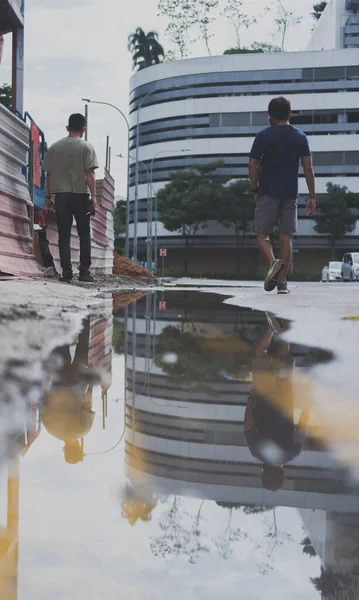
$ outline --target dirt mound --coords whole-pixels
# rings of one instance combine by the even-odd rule
[[[120,255],[116,252],[114,252],[114,268],[113,273],[117,275],[123,275],[139,277],[145,277],[149,278],[154,279],[155,277],[151,272],[128,259]]]

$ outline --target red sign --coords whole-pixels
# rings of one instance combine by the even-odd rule
[[[160,249],[160,257],[167,257],[167,249]]]
[[[165,311],[167,306],[166,301],[160,301],[159,304],[159,310],[161,311]]]

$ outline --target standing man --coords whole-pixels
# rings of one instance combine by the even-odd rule
[[[46,196],[48,208],[55,208],[59,239],[59,248],[62,271],[62,277],[60,281],[71,283],[73,277],[70,242],[73,216],[75,219],[80,240],[80,252],[79,281],[92,282],[93,278],[90,273],[91,259],[91,243],[90,216],[94,213],[96,206],[96,180],[95,171],[99,166],[94,148],[87,142],[82,139],[86,129],[86,118],[80,114],[71,114],[67,128],[69,135],[52,145],[48,151],[42,169],[47,173]]]
[[[309,198],[306,208],[307,217],[312,215],[316,209],[315,180],[310,149],[307,137],[302,131],[290,125],[289,121],[291,116],[291,104],[285,97],[279,97],[272,100],[269,105],[269,118],[270,126],[259,133],[256,137],[250,154],[249,169],[249,175],[256,205],[255,214],[255,230],[257,234],[258,246],[269,265],[269,269],[264,286],[266,291],[271,292],[277,287],[279,294],[288,294],[287,276],[290,268],[292,257],[292,234],[298,231],[297,209],[299,160],[301,160],[309,192]],[[280,259],[275,259],[270,237],[277,225],[280,236]]]

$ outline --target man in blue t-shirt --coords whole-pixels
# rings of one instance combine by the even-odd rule
[[[315,180],[310,149],[307,137],[303,132],[290,125],[289,121],[291,116],[291,104],[285,97],[279,97],[272,100],[269,105],[269,116],[270,126],[259,133],[256,137],[250,154],[249,169],[249,175],[256,205],[255,214],[255,230],[257,234],[259,248],[270,266],[264,285],[266,291],[272,291],[277,287],[278,293],[283,294],[289,293],[286,279],[290,268],[292,257],[292,234],[297,232],[297,209],[299,160],[301,160],[309,192],[309,198],[306,209],[307,217],[316,211]],[[280,258],[276,259],[274,255],[270,237],[277,225],[280,236]]]

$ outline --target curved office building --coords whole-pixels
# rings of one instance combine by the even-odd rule
[[[359,73],[357,44],[359,37],[344,35],[333,37],[332,48],[321,51],[322,37],[321,26],[311,40],[311,50],[306,52],[220,56],[185,60],[158,65],[136,73],[131,80],[130,104],[132,157],[136,149],[136,122],[140,105],[139,157],[149,169],[153,164],[153,189],[158,190],[168,183],[170,172],[221,159],[226,165],[217,172],[234,179],[247,178],[248,155],[255,135],[268,124],[267,108],[272,96],[285,95],[291,100],[294,114],[292,122],[309,136],[317,178],[317,193],[325,193],[328,181],[347,186],[352,191],[359,191]],[[235,238],[232,232],[214,221],[196,237],[191,257],[193,271],[231,271],[235,266]],[[299,271],[310,260],[312,268],[317,270],[326,263],[329,248],[327,238],[316,235],[312,221],[303,214],[308,190],[302,173],[300,179],[300,226],[296,245],[299,252],[296,257]],[[139,255],[144,258],[147,233],[147,177],[145,168],[140,163],[140,181],[138,197],[138,222]],[[167,232],[160,223],[158,230],[159,246],[168,248],[168,265],[182,265],[183,240],[178,234]],[[256,272],[260,265],[253,234],[247,236],[243,248],[243,271]],[[354,8],[343,0],[332,0],[343,12],[339,18],[327,11],[322,18],[324,23],[329,17],[336,28],[345,31],[345,20],[356,19]],[[340,241],[340,251],[359,243],[349,237]],[[134,180],[135,164],[133,163],[130,199],[134,200]],[[131,202],[130,234],[133,238],[133,202]]]

